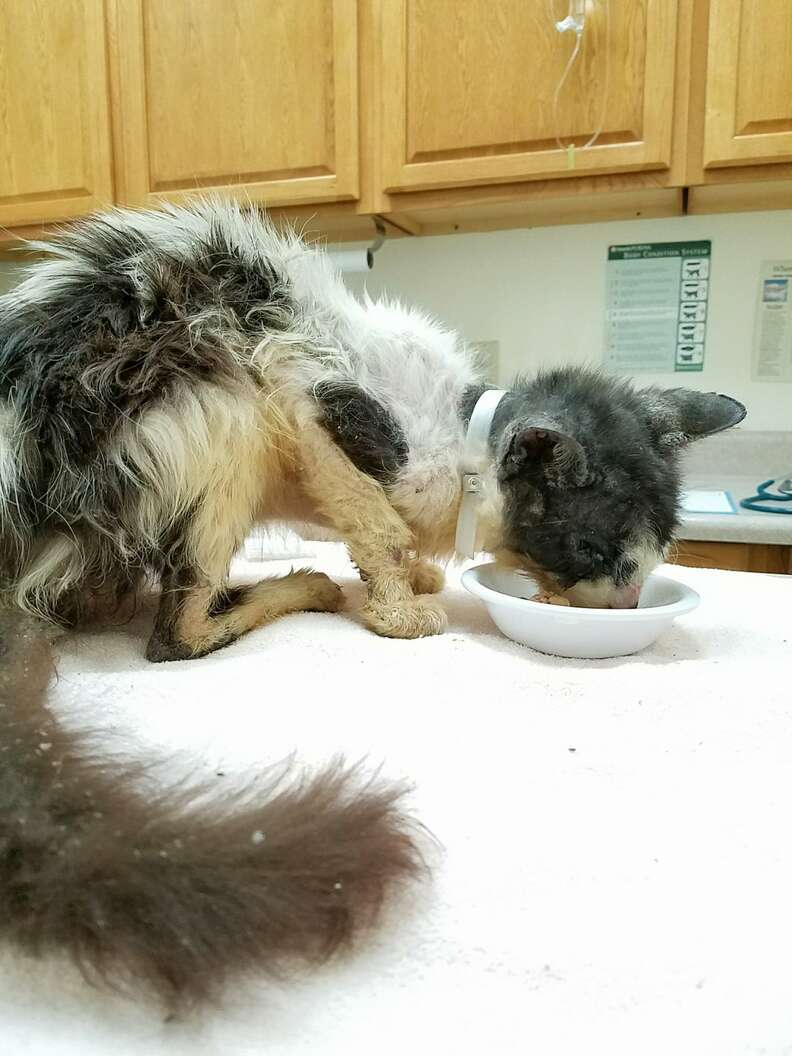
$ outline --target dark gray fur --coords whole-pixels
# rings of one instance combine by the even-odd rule
[[[321,384],[313,391],[323,413],[323,424],[356,468],[383,484],[393,483],[400,469],[407,463],[409,448],[401,428],[392,414],[380,403],[361,388],[355,385]]]
[[[129,226],[115,226],[112,217],[95,217],[58,240],[73,262],[68,279],[51,285],[44,302],[0,299],[0,398],[12,398],[27,445],[29,464],[15,498],[14,531],[1,536],[0,578],[11,582],[32,542],[53,528],[79,538],[88,556],[87,575],[103,583],[138,576],[144,569],[159,574],[179,555],[178,539],[163,538],[151,544],[127,537],[119,550],[118,530],[123,511],[134,501],[135,475],[105,458],[108,445],[119,426],[140,416],[152,403],[207,380],[230,389],[245,379],[241,368],[229,351],[229,338],[287,327],[294,313],[286,281],[266,264],[248,262],[217,226],[191,250],[189,261],[168,253]]]
[[[548,371],[533,379],[518,380],[499,405],[493,422],[491,440],[498,461],[500,486],[505,495],[504,546],[525,556],[556,577],[562,587],[606,577],[618,585],[628,582],[636,570],[626,555],[637,540],[650,539],[660,551],[671,542],[677,524],[680,483],[679,455],[685,443],[733,426],[745,417],[745,407],[729,397],[686,390],[636,389],[631,383],[586,370],[571,368]],[[473,391],[460,412],[470,415]]]
[[[283,769],[258,774],[248,788],[210,788],[208,784],[155,789],[143,766],[131,767],[94,753],[88,734],[62,728],[45,700],[52,670],[48,647],[39,626],[12,609],[0,611],[0,941],[32,957],[66,956],[95,984],[151,995],[173,1012],[220,998],[224,985],[257,973],[283,974],[299,960],[317,963],[350,943],[375,921],[383,899],[394,887],[422,873],[418,828],[400,810],[404,787],[362,778],[358,770],[337,763],[309,777]]]

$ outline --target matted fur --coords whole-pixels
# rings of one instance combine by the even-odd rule
[[[422,871],[415,828],[399,809],[403,787],[363,781],[339,763],[316,776],[302,779],[281,773],[271,780],[268,795],[190,787],[144,795],[138,770],[124,771],[87,748],[84,736],[63,730],[44,702],[52,667],[45,639],[31,620],[9,609],[0,614],[0,937],[32,956],[65,952],[91,981],[152,994],[172,1010],[219,997],[225,983],[253,972],[280,972],[296,959],[317,962],[351,943],[358,932],[374,923],[386,892]]]
[[[172,621],[172,656],[191,656],[230,641],[228,625],[194,643],[179,622],[181,592],[192,592],[216,611],[231,557],[255,522],[316,522],[343,537],[369,584],[368,626],[388,635],[436,633],[444,622],[434,603],[414,599],[408,568],[415,557],[447,559],[452,552],[466,417],[483,386],[465,342],[421,313],[389,301],[353,298],[323,253],[273,229],[262,214],[232,202],[204,201],[154,212],[115,211],[83,221],[45,249],[52,256],[0,302],[0,584],[24,610],[54,619],[73,619],[90,591],[121,595],[148,573],[160,579]],[[502,551],[584,604],[606,604],[635,591],[672,540],[679,493],[678,452],[688,441],[737,424],[745,409],[728,397],[678,390],[639,389],[592,372],[567,368],[515,383],[499,409],[491,435],[491,464],[485,471],[479,546]],[[234,635],[269,618],[250,606]],[[542,444],[523,442],[530,434],[543,434]],[[339,450],[326,457],[328,435]]]
[[[0,580],[18,606],[40,617],[70,621],[79,617],[91,592],[118,596],[152,573],[170,591],[172,572],[209,596],[222,593],[230,559],[256,521],[323,520],[319,506],[337,485],[304,480],[307,449],[322,445],[320,394],[354,391],[397,424],[404,440],[388,493],[371,493],[372,506],[358,511],[361,525],[392,519],[381,503],[410,521],[401,531],[405,544],[429,554],[447,550],[457,490],[456,451],[464,429],[455,409],[475,373],[458,338],[399,305],[358,303],[345,289],[323,254],[273,230],[262,216],[229,202],[207,202],[150,213],[118,211],[83,222],[46,249],[54,258],[35,266],[26,280],[0,303]],[[451,415],[426,415],[426,399],[451,409]]]

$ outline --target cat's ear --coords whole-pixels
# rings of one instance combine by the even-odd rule
[[[540,475],[550,482],[562,486],[580,486],[587,480],[587,459],[582,446],[572,437],[557,428],[527,423],[518,423],[509,435],[501,462],[501,476],[506,479],[523,474]]]
[[[734,426],[743,420],[746,414],[746,408],[734,398],[714,393],[704,393],[680,388],[667,390],[655,389],[645,390],[644,395],[649,426],[658,446],[663,449],[680,447],[697,439],[717,433]]]

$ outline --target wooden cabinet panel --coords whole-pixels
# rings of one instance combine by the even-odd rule
[[[103,7],[101,0],[0,0],[0,223],[6,226],[66,219],[84,214],[112,200],[112,182]]]
[[[111,0],[112,55],[116,124],[117,179],[120,200],[139,205],[155,199],[179,199],[191,191],[221,191],[273,203],[353,199],[358,195],[357,0]]]
[[[713,541],[699,541],[679,540],[670,558],[673,563],[694,567],[698,567],[781,574],[792,574],[792,547],[787,546]]]
[[[386,192],[446,186],[669,167],[671,158],[671,131],[674,101],[677,0],[630,0],[590,5],[580,55],[558,97],[558,129],[553,114],[553,96],[575,44],[575,33],[558,34],[550,15],[564,17],[568,5],[539,0],[381,0],[383,105],[383,181]],[[557,147],[556,132],[563,143],[585,144],[603,117],[603,131],[594,147],[576,153],[571,171],[567,151]]]
[[[704,166],[715,166],[792,161],[792,4],[787,0],[711,0],[710,9],[704,145]]]

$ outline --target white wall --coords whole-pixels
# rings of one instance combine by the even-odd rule
[[[711,239],[713,257],[705,367],[699,374],[640,374],[638,381],[722,391],[741,399],[749,407],[746,429],[792,430],[792,384],[751,382],[750,375],[755,305],[761,260],[792,258],[792,211],[614,222],[476,234],[391,240],[377,255],[374,270],[367,276],[348,275],[349,286],[361,290],[365,284],[372,294],[384,291],[421,306],[474,341],[500,341],[500,381],[504,383],[518,371],[535,371],[539,366],[568,363],[601,364],[604,338],[605,261],[608,244],[668,240]]]

